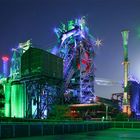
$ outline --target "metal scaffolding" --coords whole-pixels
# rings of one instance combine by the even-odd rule
[[[34,118],[43,119],[48,117],[50,112],[51,112],[52,107],[57,104],[62,104],[63,100],[62,91],[62,80],[58,81],[56,85],[52,85],[48,84],[48,79],[50,78],[43,76],[45,75],[37,75],[39,76],[31,77],[26,77],[20,81],[25,84],[26,84],[26,117],[29,118]]]
[[[63,58],[64,69],[63,74],[64,72],[65,84],[65,95],[72,93],[73,95],[77,97],[79,103],[89,103],[94,102],[95,98],[94,91],[94,54],[95,56],[94,49],[95,39],[89,34],[88,29],[86,25],[85,17],[83,17],[83,18],[70,21],[69,21],[67,26],[63,24],[62,23],[62,27],[58,28],[55,29],[55,31],[59,41],[59,45],[57,49],[56,54],[62,58]],[[68,97],[70,96],[65,96]]]

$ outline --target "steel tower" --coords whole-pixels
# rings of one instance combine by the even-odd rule
[[[89,103],[94,102],[95,97],[94,92],[94,64],[93,62],[95,53],[94,52],[94,47],[95,41],[93,37],[89,34],[88,29],[86,25],[85,17],[80,18],[82,19],[78,19],[70,21],[69,20],[68,25],[61,24],[63,25],[59,28],[56,28],[55,31],[59,41],[59,46],[57,47],[56,54],[62,58],[63,58],[64,69],[63,74],[64,72],[65,88],[65,94],[67,98],[64,99],[69,100],[70,100],[71,96],[75,97],[79,103]],[[71,95],[69,97],[69,94],[73,94]]]
[[[21,57],[24,52],[26,52],[26,50],[28,50],[32,45],[31,40],[27,40],[29,41],[23,43],[19,43],[19,44],[18,48],[12,48],[13,53],[11,61],[10,75],[14,81],[14,79],[17,79],[21,77],[21,70],[20,72],[21,68]]]

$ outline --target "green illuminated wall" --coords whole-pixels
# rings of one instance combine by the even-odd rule
[[[5,83],[4,86],[5,100],[5,110],[4,108],[5,112],[5,117],[10,117],[11,115],[11,104],[10,106],[11,102],[11,84],[9,83]]]
[[[25,85],[19,84],[15,84],[17,85],[12,85],[11,88],[11,117],[22,118],[26,116],[26,96]]]

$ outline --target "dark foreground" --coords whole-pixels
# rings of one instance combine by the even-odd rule
[[[113,128],[109,129],[100,131],[89,132],[85,133],[72,134],[66,135],[59,135],[47,136],[31,137],[18,138],[4,139],[7,140],[140,140],[140,129],[130,129],[126,128],[128,129],[122,128]]]

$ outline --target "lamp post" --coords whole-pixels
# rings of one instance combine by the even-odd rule
[[[104,105],[106,106],[106,120],[108,120],[108,105]]]

